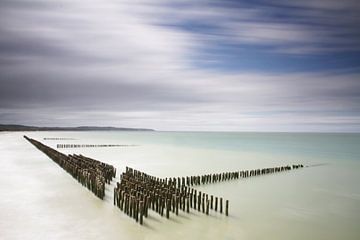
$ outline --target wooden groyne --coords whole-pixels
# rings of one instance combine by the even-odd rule
[[[46,137],[48,138],[43,138],[43,140],[75,140],[77,139],[71,138],[67,138],[53,137]]]
[[[66,155],[57,151],[54,149],[45,145],[40,142],[25,136],[24,137],[37,148],[44,153],[72,176],[84,186],[91,190],[95,195],[101,199],[103,199],[105,195],[105,183],[110,183],[111,179],[116,176],[116,169],[111,165],[80,155]]]
[[[191,208],[207,215],[209,215],[209,211],[215,209],[216,212],[218,208],[218,197],[215,197],[215,208],[212,200],[215,196],[206,194],[184,185],[180,186],[174,181],[171,179],[162,179],[128,167],[126,167],[126,171],[121,174],[120,181],[114,189],[114,196],[113,203],[126,214],[131,217],[137,222],[143,225],[143,219],[148,217],[150,209],[163,217],[170,218],[170,214],[178,215],[180,210],[189,214]],[[229,211],[229,201],[226,199],[226,210],[225,214],[228,215]],[[222,198],[220,198],[220,213],[222,213]]]
[[[130,217],[140,224],[144,225],[144,219],[148,217],[152,211],[159,215],[168,219],[173,215],[179,215],[179,212],[188,213],[195,211],[208,215],[212,212],[215,212],[229,216],[230,210],[230,202],[222,197],[211,195],[193,188],[195,186],[251,177],[283,172],[304,167],[302,164],[296,164],[277,167],[217,173],[192,176],[163,178],[156,177],[129,167],[120,175],[120,181],[116,183],[114,190],[113,204]],[[106,184],[110,184],[112,180],[116,175],[116,170],[113,166],[82,155],[72,154],[67,155],[26,136],[23,137],[49,157],[84,186],[94,193],[99,199],[104,199]],[[80,147],[84,146],[87,147],[110,146],[108,145],[66,144],[58,144],[59,145]],[[115,145],[118,146],[134,146],[132,145]]]
[[[132,147],[137,145],[133,145],[117,144],[56,144],[57,148],[87,148],[104,147]]]
[[[195,186],[205,184],[215,183],[219,182],[232,180],[251,177],[276,173],[287,171],[294,169],[302,168],[304,167],[301,163],[296,165],[291,165],[276,167],[259,169],[227,172],[207,174],[182,177],[178,177],[170,178],[174,183],[178,185],[178,187],[185,186]]]

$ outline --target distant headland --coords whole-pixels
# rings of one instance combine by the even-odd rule
[[[152,129],[140,128],[128,128],[108,127],[89,126],[69,127],[38,127],[34,126],[16,125],[8,124],[10,125],[4,124],[0,124],[0,131],[156,131]]]

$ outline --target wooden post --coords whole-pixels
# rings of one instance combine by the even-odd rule
[[[139,219],[139,203],[138,199],[135,199],[135,219],[137,223]]]
[[[224,199],[220,198],[220,213],[224,212],[223,211],[223,200]]]
[[[176,215],[178,215],[179,205],[178,197],[177,196],[175,201],[177,202],[175,202],[176,208]]]
[[[205,213],[205,205],[204,196],[202,199],[202,212]]]
[[[190,210],[189,211],[190,205],[189,207],[191,200],[190,202],[188,196],[186,199],[186,208],[188,210],[186,210],[188,214]]]
[[[218,197],[215,197],[215,211],[217,211],[218,201]]]
[[[166,216],[168,220],[169,218],[169,214],[171,205],[170,207],[170,199],[167,199],[167,203],[166,206],[167,204],[166,209]]]
[[[142,201],[140,201],[140,224],[142,225],[143,224],[143,220],[144,208],[144,202]]]
[[[196,189],[194,192],[194,209],[196,209],[197,193]]]
[[[199,192],[198,199],[198,211],[200,211],[201,205],[201,192]]]
[[[190,199],[189,198],[190,202],[190,207],[192,207],[193,196],[193,192],[192,191],[189,195]]]
[[[225,213],[227,217],[228,215],[229,201],[230,200],[226,200],[226,206]]]
[[[116,198],[117,194],[116,195],[117,192],[115,187],[114,189],[114,193],[113,202],[114,206],[116,202]]]
[[[161,216],[165,215],[164,214],[165,203],[165,199],[163,198],[161,198]]]
[[[206,203],[206,215],[209,215],[209,200],[207,200]]]

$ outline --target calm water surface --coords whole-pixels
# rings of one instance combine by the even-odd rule
[[[0,193],[0,239],[176,239],[302,239],[360,239],[360,134],[270,133],[207,133],[185,132],[28,132],[26,133],[0,133]],[[63,153],[80,153],[114,165],[120,171],[129,166],[160,177],[178,176],[267,167],[300,163],[307,165],[321,165],[283,173],[198,187],[198,189],[207,193],[224,197],[230,201],[230,217],[214,213],[209,217],[194,211],[190,214],[182,214],[169,220],[157,216],[155,212],[151,212],[150,218],[145,219],[146,225],[140,226],[112,205],[112,190],[110,185],[104,202],[98,199],[42,153],[22,138],[23,134],[27,135],[53,147],[58,143],[91,144],[135,144],[135,147],[115,148],[95,148],[61,149]],[[43,140],[44,137],[59,137],[74,138],[77,140]]]

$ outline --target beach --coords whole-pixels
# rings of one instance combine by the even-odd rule
[[[148,132],[91,131],[87,132],[0,132],[1,167],[0,172],[0,232],[3,239],[204,239],[360,239],[359,223],[360,219],[360,158],[360,134],[324,133],[224,133],[198,132]],[[213,212],[208,216],[193,210],[188,214],[182,212],[168,220],[152,211],[142,227],[112,204],[112,185],[107,185],[105,200],[98,199],[44,154],[25,140],[22,135],[26,135],[54,148],[59,144],[116,144],[125,146],[93,148],[89,147],[56,149],[67,154],[78,153],[113,165],[118,171],[115,182],[119,180],[119,174],[128,166],[158,177],[172,177],[280,166],[290,164],[303,164],[308,167],[287,172],[198,186],[194,188],[207,193],[222,196],[230,201],[229,216]],[[61,140],[50,140],[56,138]]]

